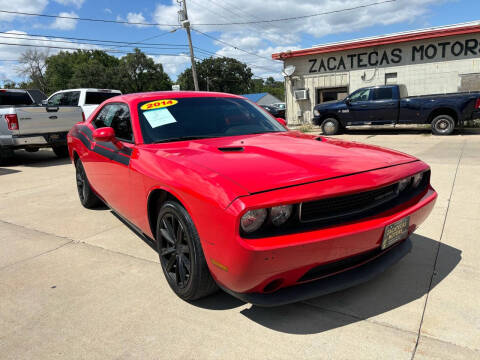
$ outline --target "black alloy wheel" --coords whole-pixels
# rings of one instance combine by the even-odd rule
[[[81,161],[77,160],[75,163],[76,173],[76,179],[77,189],[80,201],[82,205],[86,208],[90,209],[98,207],[102,202],[93,191],[90,186],[85,170]]]
[[[156,235],[157,250],[162,268],[167,281],[172,290],[181,298],[188,301],[195,300],[209,295],[218,289],[211,275],[206,262],[198,233],[189,214],[183,206],[176,201],[166,201],[161,207],[157,218]]]
[[[191,257],[192,250],[187,240],[187,236],[184,226],[178,217],[172,213],[166,213],[162,218],[159,228],[161,235],[160,251],[159,254],[166,273],[170,281],[174,282],[176,287],[182,289],[186,287],[191,277],[192,270]]]

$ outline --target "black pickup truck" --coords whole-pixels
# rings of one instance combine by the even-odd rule
[[[324,134],[329,135],[337,134],[348,126],[414,124],[431,124],[432,133],[436,135],[448,135],[452,133],[456,126],[461,127],[465,121],[480,117],[480,92],[444,94],[445,95],[407,96],[407,88],[403,85],[385,85],[358,89],[343,100],[323,103],[315,106],[313,123],[320,126]]]

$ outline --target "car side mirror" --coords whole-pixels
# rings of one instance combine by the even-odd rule
[[[103,128],[98,128],[94,130],[92,135],[94,140],[96,141],[103,142],[113,142],[115,138],[115,133],[113,128],[111,127],[101,127]]]
[[[343,101],[345,101],[346,105],[350,105],[351,104],[351,100],[348,98],[347,98]]]
[[[42,106],[47,106],[48,104],[48,100],[46,99],[44,100],[42,100],[41,103]]]
[[[277,122],[279,122],[282,126],[286,128],[287,127],[287,123],[285,119],[281,118],[276,118]]]

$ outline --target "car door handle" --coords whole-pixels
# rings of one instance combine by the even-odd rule
[[[55,119],[58,119],[58,117],[54,115],[53,115],[48,118],[53,120]]]
[[[46,111],[49,112],[57,112],[59,109],[59,107],[46,107]]]

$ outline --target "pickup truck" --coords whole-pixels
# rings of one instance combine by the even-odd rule
[[[46,95],[41,96],[39,91],[22,90],[12,89],[0,89],[0,163],[5,162],[14,155],[14,150],[19,149],[24,149],[30,152],[38,151],[40,148],[51,147],[57,156],[63,157],[68,155],[67,142],[66,135],[76,122],[81,122],[84,118],[81,107],[75,106],[43,106],[37,103],[41,102]]]
[[[433,135],[450,135],[457,126],[462,128],[465,121],[480,117],[480,92],[446,94],[442,95],[408,96],[406,87],[402,85],[384,85],[358,89],[343,100],[323,103],[315,106],[313,123],[320,126],[324,134],[333,135],[350,126],[375,125],[420,124],[430,124]]]
[[[115,96],[122,95],[120,90],[104,89],[82,88],[84,89],[73,89],[63,90],[56,92],[49,97],[45,103],[49,106],[80,106],[87,119],[103,101]]]

